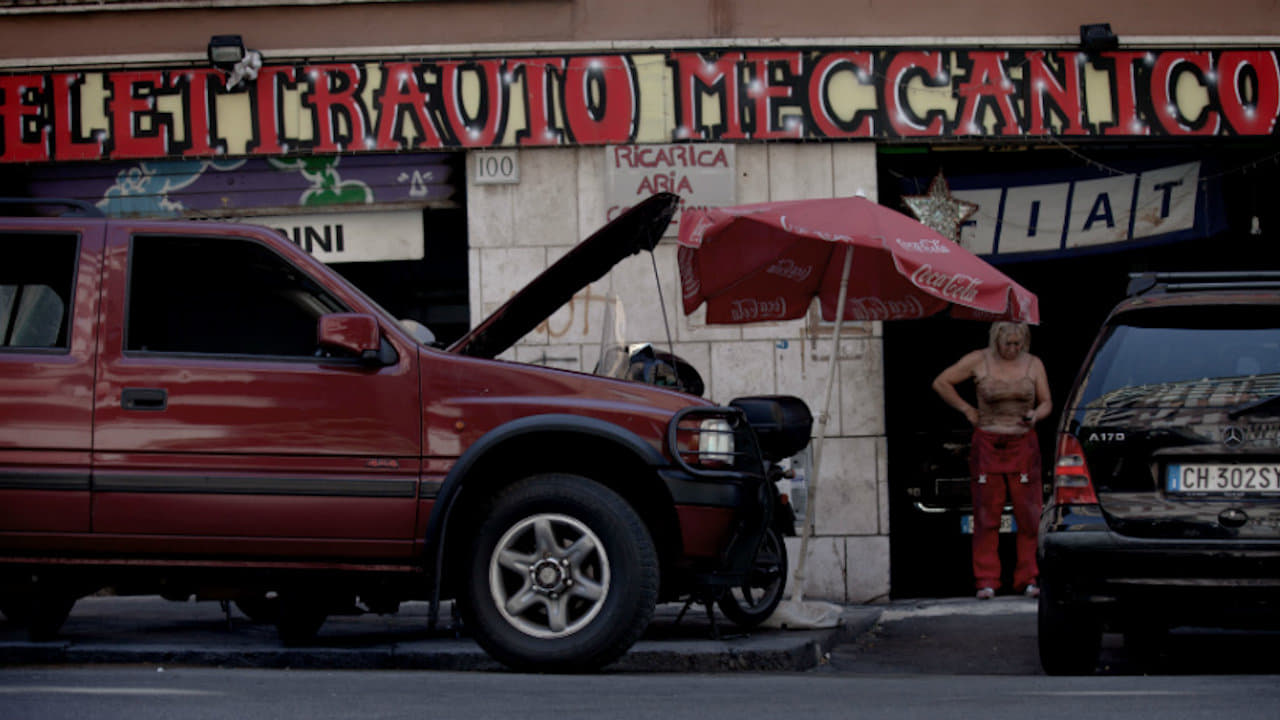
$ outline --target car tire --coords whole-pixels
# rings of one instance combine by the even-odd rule
[[[0,610],[11,623],[25,628],[31,641],[42,642],[56,637],[79,597],[57,580],[38,582],[29,582],[15,588],[14,592],[0,599]]]
[[[37,642],[50,640],[57,636],[68,617],[76,602],[76,598],[67,595],[55,594],[42,594],[35,601],[29,610],[25,621],[30,639]]]
[[[1170,628],[1165,624],[1150,620],[1130,619],[1123,629],[1124,646],[1126,654],[1139,669],[1144,671],[1153,670],[1159,667],[1163,655],[1168,646]]]
[[[1096,670],[1101,646],[1102,625],[1087,609],[1059,599],[1060,593],[1053,584],[1042,582],[1038,606],[1038,642],[1040,663],[1048,675],[1090,675]]]
[[[278,615],[275,619],[278,637],[282,645],[289,647],[305,646],[313,643],[316,635],[328,616],[327,607],[306,593],[281,595],[278,599]]]
[[[268,597],[264,595],[255,595],[238,598],[234,601],[238,610],[252,622],[262,624],[272,624],[278,621],[280,614],[280,606],[279,597]]]
[[[784,541],[775,529],[769,528],[762,539],[752,567],[741,585],[729,589],[716,603],[724,615],[740,628],[747,629],[756,627],[773,614],[783,597],[789,570],[788,560]]]
[[[25,625],[25,619],[24,606],[20,599],[12,596],[0,596],[0,616],[2,616],[9,622],[15,625]]]
[[[594,671],[621,656],[638,640],[652,619],[657,597],[659,571],[656,550],[647,528],[631,506],[613,491],[585,477],[562,474],[545,474],[525,478],[502,492],[481,524],[468,566],[462,615],[478,643],[498,661],[517,670],[544,672]]]

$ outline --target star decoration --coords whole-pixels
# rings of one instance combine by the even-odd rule
[[[959,242],[960,229],[964,222],[978,211],[979,205],[958,199],[951,195],[949,186],[941,172],[931,182],[926,195],[904,196],[903,202],[913,213],[919,221],[952,241]]]

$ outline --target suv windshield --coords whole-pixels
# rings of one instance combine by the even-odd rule
[[[1202,395],[1195,404],[1220,407],[1239,403],[1241,394],[1266,394],[1263,384],[1274,389],[1280,377],[1280,308],[1221,305],[1201,308],[1175,307],[1134,311],[1121,316],[1102,342],[1078,399],[1081,406],[1119,402],[1130,405],[1188,404],[1190,393]],[[1233,391],[1223,391],[1221,384],[1229,381],[1241,385]],[[1118,398],[1117,391],[1128,390],[1132,397]]]

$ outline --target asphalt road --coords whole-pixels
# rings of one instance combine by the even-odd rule
[[[1051,678],[1042,676],[803,673],[733,674],[610,674],[586,676],[546,676],[491,672],[403,671],[293,671],[289,670],[126,667],[106,668],[40,668],[0,671],[0,717],[81,720],[210,720],[228,718],[239,720],[440,718],[550,720],[605,718],[620,720],[772,720],[777,718],[859,720],[1003,720],[1048,719],[1131,720],[1139,717],[1166,720],[1271,720],[1280,701],[1280,687],[1270,675]]]
[[[998,675],[1027,676],[1042,675],[1038,655],[1035,601],[1019,597],[1001,597],[986,602],[967,598],[895,602],[885,609],[872,630],[836,647],[819,670],[830,673],[861,675],[877,674],[940,675]],[[1269,674],[1280,674],[1280,653],[1275,652],[1280,632],[1179,628],[1170,633],[1167,645],[1157,656],[1140,660],[1127,652],[1118,634],[1105,634],[1097,671],[1099,676]]]
[[[1036,657],[1034,601],[1003,597],[987,602],[958,598],[890,603],[882,608],[878,622],[855,639],[835,647],[817,667],[806,671],[732,672],[635,672],[623,670],[580,676],[527,675],[497,670],[296,670],[175,666],[166,664],[29,666],[0,668],[0,718],[164,720],[315,718],[520,718],[524,720],[607,717],[622,720],[730,720],[779,718],[861,720],[1023,720],[1027,717],[1102,720],[1134,718],[1272,720],[1280,703],[1275,633],[1178,630],[1156,668],[1138,668],[1125,654],[1118,637],[1109,636],[1096,676],[1063,678],[1043,676]]]

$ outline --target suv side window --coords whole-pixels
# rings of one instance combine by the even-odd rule
[[[247,240],[223,237],[164,236],[139,236],[132,238],[125,338],[126,351],[298,357],[317,355],[317,321],[322,314],[345,311],[344,307],[301,271],[263,245]]]
[[[78,240],[74,235],[15,234],[0,236],[0,347],[6,350],[19,348],[68,349],[72,291],[75,275]]]

